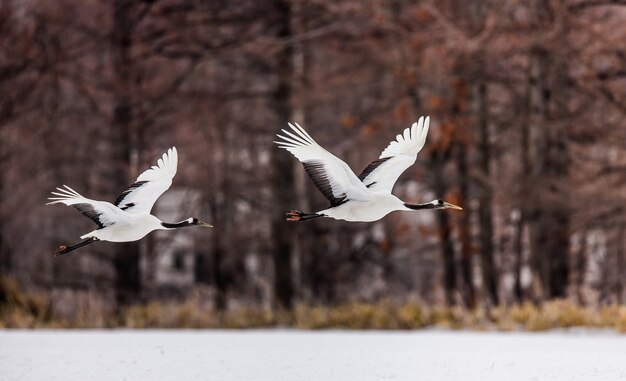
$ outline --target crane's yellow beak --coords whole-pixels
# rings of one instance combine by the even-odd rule
[[[456,205],[450,203],[444,202],[444,208],[447,208],[459,210],[463,210],[462,208]]]
[[[210,228],[213,228],[213,225],[207,223],[202,221],[198,221],[198,226]]]

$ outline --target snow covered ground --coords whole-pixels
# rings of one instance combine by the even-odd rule
[[[134,331],[123,330],[97,331],[0,331],[0,381],[58,380],[151,380],[342,380],[576,380],[626,380],[626,336],[605,332],[500,333],[482,333],[435,331],[395,332],[367,331],[301,331],[283,330],[219,331]]]

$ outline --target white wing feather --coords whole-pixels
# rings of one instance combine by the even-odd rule
[[[173,177],[176,175],[178,158],[176,148],[172,147],[159,159],[156,165],[140,174],[135,183],[122,193],[115,202],[116,206],[129,213],[150,213],[153,206],[156,201],[171,185]]]
[[[368,188],[374,191],[386,191],[391,192],[397,180],[402,173],[416,161],[417,155],[424,146],[429,127],[430,117],[420,117],[419,120],[410,127],[405,129],[402,134],[397,135],[395,140],[390,143],[383,151],[378,159],[370,164],[359,177]]]
[[[274,141],[281,147],[292,153],[298,160],[302,162],[309,175],[315,183],[318,188],[329,200],[334,205],[338,204],[347,199],[364,201],[369,198],[367,189],[346,163],[317,144],[309,134],[299,124],[294,125],[289,122],[292,132],[282,129],[284,135],[276,134],[282,141]]]
[[[87,217],[94,221],[100,228],[106,227],[118,222],[124,221],[127,217],[123,211],[109,202],[99,201],[86,198],[65,184],[63,188],[55,188],[59,191],[51,193],[58,197],[49,197],[50,202],[45,205],[61,203],[69,206],[73,206]]]

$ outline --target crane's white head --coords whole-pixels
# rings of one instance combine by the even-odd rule
[[[212,225],[205,222],[201,221],[194,217],[192,217],[187,220],[188,221],[190,226],[195,226],[208,227],[212,228],[213,227]]]
[[[434,205],[432,209],[453,209],[462,210],[462,208],[458,206],[444,201],[439,199],[433,201],[430,204]]]

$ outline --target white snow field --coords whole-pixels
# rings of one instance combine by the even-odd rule
[[[302,331],[280,330],[218,331],[195,330],[171,331],[135,331],[123,330],[101,331],[7,331],[0,331],[0,380],[7,381],[138,380],[297,380],[478,380],[626,380],[626,336],[603,332],[505,333],[485,333],[434,331]]]

